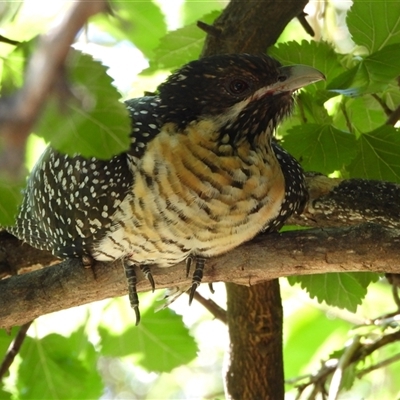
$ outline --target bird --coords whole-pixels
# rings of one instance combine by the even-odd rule
[[[172,74],[153,94],[125,101],[131,119],[130,148],[108,160],[63,154],[49,145],[37,162],[28,178],[22,203],[14,225],[8,231],[37,249],[48,250],[61,259],[79,258],[85,262],[111,262],[122,259],[128,284],[130,303],[136,314],[136,325],[140,320],[139,302],[136,290],[136,266],[140,267],[154,289],[155,285],[151,270],[156,267],[165,268],[186,260],[195,264],[190,293],[190,303],[203,276],[203,269],[208,259],[227,252],[254,237],[260,232],[278,230],[293,213],[301,212],[307,200],[303,170],[295,158],[285,151],[274,137],[276,127],[293,109],[295,92],[302,87],[325,78],[318,69],[302,65],[283,66],[269,55],[222,54],[191,61]]]

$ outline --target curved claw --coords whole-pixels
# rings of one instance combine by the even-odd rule
[[[212,282],[208,284],[210,292],[213,294],[215,293],[215,291],[213,287],[213,283]]]
[[[192,256],[188,256],[190,257],[187,257],[186,262],[186,278],[190,277],[189,276],[190,271],[192,262]]]
[[[200,285],[196,282],[194,282],[191,287],[190,289],[189,298],[189,304],[190,306],[194,298],[195,293],[197,289],[197,287]]]
[[[149,266],[145,265],[141,265],[140,268],[141,270],[144,274],[146,278],[149,282],[151,286],[153,294],[155,290],[155,282],[150,269]]]
[[[140,314],[139,306],[138,305],[134,307],[133,307],[135,314],[135,320],[136,318],[135,326],[138,326],[140,322],[141,317]]]

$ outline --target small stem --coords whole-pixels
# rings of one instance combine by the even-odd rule
[[[394,126],[400,119],[400,104],[389,116],[386,122],[387,125],[391,125]]]
[[[306,19],[305,17],[308,15],[303,10],[297,17],[297,18],[305,31],[312,37],[316,36],[314,30]]]
[[[387,105],[378,95],[374,94],[372,94],[372,96],[380,105],[387,116],[388,116],[389,118],[392,113],[393,112]]]
[[[218,305],[212,300],[210,299],[206,299],[201,295],[197,292],[195,292],[194,297],[194,299],[204,306],[215,318],[219,320],[225,324],[227,324],[227,317],[226,310],[225,310]]]
[[[22,345],[26,336],[27,332],[33,321],[31,321],[22,325],[19,330],[15,338],[7,352],[0,367],[0,381],[9,369],[12,364]]]
[[[368,373],[380,368],[384,367],[393,363],[400,360],[400,354],[397,354],[369,367],[362,370],[357,373],[357,378],[361,378]]]

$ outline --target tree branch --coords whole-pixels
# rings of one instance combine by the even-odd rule
[[[312,229],[305,231],[294,231],[277,234],[260,235],[250,242],[224,255],[208,261],[204,274],[203,282],[225,281],[250,286],[265,281],[284,276],[336,272],[367,271],[400,273],[398,262],[400,254],[400,229],[392,229],[373,224],[341,228]],[[11,277],[0,281],[0,327],[8,327],[22,324],[44,314],[103,299],[127,294],[126,283],[121,262],[96,264],[93,271],[84,268],[79,260],[67,260],[55,266],[38,270],[31,273]],[[170,268],[153,268],[152,272],[158,289],[176,286],[189,286],[191,280],[186,278],[185,265],[182,263]],[[151,291],[150,283],[143,277],[138,268],[138,291]]]
[[[28,135],[31,131],[49,94],[63,78],[63,66],[71,45],[80,30],[91,16],[107,9],[107,4],[106,0],[80,1],[74,2],[69,11],[57,25],[46,34],[42,36],[38,46],[29,63],[25,77],[24,86],[11,97],[0,98],[0,128],[4,141],[0,155],[0,169],[8,176],[19,176],[24,159],[24,144]]]

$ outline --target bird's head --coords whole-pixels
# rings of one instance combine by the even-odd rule
[[[179,128],[183,129],[190,123],[204,119],[212,119],[223,137],[228,135],[232,144],[238,141],[241,137],[250,140],[265,132],[272,132],[280,120],[289,113],[293,105],[293,92],[298,89],[311,83],[324,79],[324,75],[316,69],[303,65],[283,66],[274,59],[265,55],[258,56],[246,54],[235,54],[206,57],[189,63],[173,74],[159,88],[159,94],[161,101],[161,111],[163,122],[171,122],[177,124]]]

